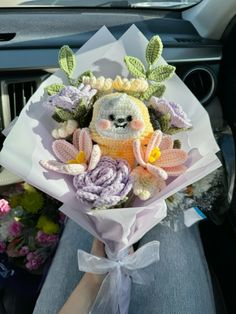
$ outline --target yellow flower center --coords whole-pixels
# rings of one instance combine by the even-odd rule
[[[86,162],[85,153],[84,151],[79,151],[79,152],[76,156],[74,160],[69,160],[68,159],[67,164],[82,164]]]
[[[161,156],[161,152],[159,148],[157,147],[155,147],[151,152],[148,159],[148,162],[153,163],[157,161]]]

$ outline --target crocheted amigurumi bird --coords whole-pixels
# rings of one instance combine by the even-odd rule
[[[151,124],[147,107],[143,102],[136,98],[123,93],[112,93],[99,98],[94,105],[92,120],[89,127],[91,132],[92,139],[100,146],[103,155],[109,156],[113,158],[122,158],[127,160],[132,168],[134,166],[135,160],[133,150],[133,143],[134,139],[139,139],[144,146],[148,141],[153,133],[153,128]]]

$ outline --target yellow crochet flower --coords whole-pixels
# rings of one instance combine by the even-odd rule
[[[113,82],[112,86],[115,90],[119,91],[130,92],[144,92],[146,91],[148,87],[148,83],[146,79],[142,78],[137,78],[129,80],[130,79],[124,78],[119,77],[121,76],[116,76],[115,80]]]
[[[112,89],[112,84],[113,80],[110,78],[106,78],[102,76],[101,76],[97,78],[95,76],[91,77],[87,76],[83,76],[82,80],[83,84],[87,84],[91,86],[93,88],[97,89],[98,91],[105,92],[110,92]]]
[[[53,234],[58,233],[59,229],[59,225],[55,223],[47,217],[43,215],[41,215],[39,219],[37,224],[37,228],[43,231],[44,233],[49,234]]]

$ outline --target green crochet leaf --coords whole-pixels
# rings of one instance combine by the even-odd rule
[[[75,68],[76,64],[75,56],[73,52],[70,48],[69,46],[64,46],[60,49],[59,54],[59,63],[61,70],[63,70],[66,74],[70,79]]]
[[[82,79],[84,76],[89,77],[90,77],[90,78],[94,76],[92,71],[89,70],[84,72],[77,78],[77,83],[76,84],[77,86],[82,83]]]
[[[171,127],[167,129],[165,133],[171,135],[181,132],[189,130],[188,128],[181,128]]]
[[[152,95],[157,97],[159,98],[162,97],[162,96],[164,93],[166,89],[166,86],[162,84],[158,84],[158,88],[157,91]]]
[[[152,107],[148,107],[148,109],[150,120],[154,130],[156,130],[160,129],[160,124],[158,120],[159,116],[158,118],[156,110]]]
[[[52,115],[52,119],[59,123],[64,122],[64,120],[63,120],[58,116],[56,112],[55,111]]]
[[[86,106],[82,104],[81,106],[80,104],[80,109],[79,113],[76,118],[76,119],[78,122],[80,128],[88,127],[90,122],[92,118],[92,113],[91,115],[92,111],[91,108],[89,108]]]
[[[159,36],[155,35],[157,36],[153,36],[149,42],[146,49],[146,59],[148,64],[151,65],[155,64],[157,62],[161,55],[163,50],[163,45],[161,40]]]
[[[137,58],[130,56],[126,56],[124,59],[124,60],[129,72],[134,76],[140,78],[146,78],[145,69],[145,67],[141,61]]]
[[[161,82],[168,79],[172,77],[175,71],[175,67],[170,65],[161,65],[152,70],[151,72],[148,76],[148,79],[153,81],[160,82]]]
[[[141,98],[143,99],[141,100],[148,100],[153,96],[155,95],[157,97],[161,97],[163,94],[166,88],[165,85],[161,84],[152,84],[154,85],[150,85],[147,90],[143,93]]]
[[[71,112],[70,112],[67,110],[60,108],[56,107],[55,110],[53,117],[55,120],[54,115],[55,115],[61,120],[60,122],[69,120],[74,119],[74,114]]]
[[[181,141],[177,139],[173,141],[175,142],[174,143],[173,148],[176,149],[181,149]]]
[[[49,86],[48,86],[45,88],[49,96],[50,94],[50,96],[56,94],[60,92],[62,88],[66,87],[65,86],[61,84],[53,84]]]
[[[163,132],[168,134],[170,133],[167,133],[169,129],[171,117],[169,113],[162,115],[159,119],[159,121],[162,133]]]

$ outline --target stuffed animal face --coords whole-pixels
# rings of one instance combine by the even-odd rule
[[[143,113],[139,106],[135,102],[134,97],[133,99],[125,94],[121,94],[117,93],[115,94],[107,95],[97,101],[97,106],[96,110],[97,116],[93,117],[96,131],[100,136],[117,140],[124,140],[132,138],[136,138],[141,135],[145,127],[145,123]]]

